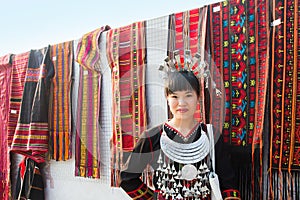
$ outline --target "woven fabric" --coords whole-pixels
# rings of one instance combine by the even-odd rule
[[[15,129],[17,124],[20,111],[21,104],[23,93],[25,81],[26,69],[27,71],[29,56],[30,52],[26,52],[21,54],[15,55],[13,55],[12,60],[11,84],[10,95],[8,123],[8,143],[9,147],[11,146],[14,134],[15,134]]]
[[[247,147],[251,149],[252,144],[261,144],[264,110],[265,112],[265,104],[267,84],[268,60],[268,25],[266,19],[266,15],[257,15],[260,13],[266,13],[268,5],[266,1],[261,2],[255,1],[240,2],[232,1],[227,1],[211,5],[210,12],[211,57],[215,63],[216,68],[222,75],[225,91],[225,120],[223,128],[224,141],[234,146]]]
[[[76,123],[75,150],[76,148],[75,157],[75,175],[83,177],[100,178],[100,166],[99,137],[99,118],[100,96],[100,89],[101,77],[98,72],[86,69],[83,67],[80,68],[79,82],[78,97]]]
[[[273,10],[273,20],[281,19],[281,23],[274,27],[274,31],[272,41],[272,63],[273,67],[271,74],[271,122],[272,122],[270,150],[271,167],[284,170],[300,169],[300,114],[299,110],[300,106],[299,98],[300,92],[300,78],[299,80],[300,65],[299,48],[300,50],[299,39],[299,12],[298,7],[299,1],[295,0],[296,1],[274,1]]]
[[[184,55],[184,50],[190,50],[192,57],[196,52],[200,53],[202,61],[204,60],[205,54],[204,50],[206,30],[207,14],[207,7],[202,7],[204,8],[199,8],[183,12],[176,13],[170,16],[170,22],[169,26],[170,26],[168,54],[171,58],[175,57],[171,53],[175,50],[179,50],[180,55]],[[199,121],[205,122],[205,118],[204,85],[204,80],[200,78],[200,101],[195,114],[195,119]]]
[[[111,28],[109,26],[105,26],[86,34],[81,38],[79,39],[76,54],[76,60],[80,66],[79,83],[78,88],[76,125],[75,147],[76,151],[75,156],[75,175],[78,176],[85,177],[100,178],[100,143],[99,136],[100,132],[99,128],[100,100],[101,79],[100,70],[101,72],[100,63],[100,55],[99,42],[101,33]]]
[[[270,129],[269,172],[269,190],[268,196],[274,199],[299,199],[300,190],[299,189],[300,178],[299,174],[300,164],[300,118],[299,107],[300,81],[299,77],[300,71],[300,59],[299,55],[300,47],[299,33],[300,35],[299,24],[300,19],[299,10],[299,0],[287,1],[275,0],[271,2],[272,10],[272,14],[271,19],[273,27],[272,32],[272,36],[271,63],[273,67],[270,74]]]
[[[49,120],[50,148],[51,149],[50,154],[51,158],[58,161],[71,159],[72,154],[71,113],[71,102],[70,97],[72,80],[71,79],[72,74],[73,56],[73,43],[74,42],[70,41],[51,46],[51,57],[54,67],[54,75],[52,83],[53,84],[51,94],[50,110],[51,116]]]
[[[8,120],[9,106],[10,85],[11,79],[11,55],[9,54],[4,56],[0,57],[0,155],[2,155],[2,159],[0,163],[0,194],[2,194],[2,198],[0,195],[0,198],[4,200],[8,200],[10,195],[10,187],[9,189],[10,179],[9,175],[10,171],[10,159],[8,146],[7,135]]]
[[[140,134],[142,133],[146,126],[145,94],[144,82],[145,72],[145,64],[146,62],[145,57],[146,53],[145,48],[145,37],[144,22],[139,22],[120,28],[111,30],[108,32],[107,45],[107,53],[112,71],[113,83],[113,93],[114,101],[113,110],[114,140],[114,144],[119,148],[126,151],[131,151],[133,148]]]
[[[108,26],[104,26],[97,29],[88,33],[84,34],[80,40],[79,40],[76,53],[76,61],[81,65],[88,69],[93,70],[100,71],[100,61],[99,63],[100,56],[99,51],[100,53],[99,46],[99,38],[102,32],[110,29],[110,27]]]
[[[123,163],[123,151],[128,152],[133,149],[139,137],[146,127],[147,123],[146,116],[145,93],[145,66],[146,62],[145,37],[145,22],[138,22],[120,28],[109,30],[107,34],[107,53],[108,61],[112,71],[112,81],[113,101],[112,112],[113,118],[112,161],[113,173],[112,177],[118,176],[119,172],[118,171]],[[113,180],[112,182],[113,186],[115,184]]]
[[[11,148],[10,150],[24,155],[39,163],[45,161],[45,155],[48,151],[49,130],[48,121],[49,98],[50,82],[53,76],[53,65],[49,55],[49,46],[39,50],[31,50],[28,65],[26,72],[24,88],[21,104],[20,112]]]

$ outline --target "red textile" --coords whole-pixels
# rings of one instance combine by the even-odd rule
[[[2,197],[0,196],[3,200],[5,200],[9,199],[9,168],[10,164],[9,157],[9,153],[7,137],[8,116],[9,108],[10,81],[11,79],[11,55],[6,55],[2,57],[0,57],[0,154],[2,158],[1,157],[0,168],[0,194],[2,194]]]

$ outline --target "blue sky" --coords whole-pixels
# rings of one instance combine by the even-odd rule
[[[104,0],[37,0],[2,0],[0,8],[0,56],[10,53],[16,54],[25,52],[31,49],[38,49],[48,45],[76,39],[80,38],[84,34],[105,25],[109,25],[112,28],[116,28],[130,24],[134,22],[155,18],[200,7],[204,5],[220,1],[218,0],[171,0],[167,1],[159,0],[153,0],[149,1],[141,0],[114,1],[110,0],[102,1]]]

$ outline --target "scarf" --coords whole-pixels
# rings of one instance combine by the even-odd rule
[[[0,111],[0,155],[2,155],[2,160],[0,163],[0,194],[2,194],[2,199],[4,200],[8,200],[10,195],[10,189],[9,187],[10,179],[9,175],[10,171],[10,161],[7,136],[8,117],[9,109],[9,95],[10,91],[11,71],[11,55],[9,54],[4,56],[0,57],[0,100],[1,98],[0,105],[1,108]]]
[[[51,118],[49,119],[50,127],[50,143],[51,153],[50,151],[51,158],[58,161],[70,159],[72,155],[71,130],[71,104],[70,100],[71,84],[72,67],[73,61],[73,41],[67,42],[51,46],[51,57],[54,67],[54,72],[55,72],[52,83],[51,99],[50,108]]]

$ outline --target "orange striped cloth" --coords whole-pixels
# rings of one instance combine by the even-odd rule
[[[49,46],[39,50],[31,50],[28,65],[26,72],[24,88],[21,102],[21,106],[17,124],[11,147],[11,151],[22,154],[30,158],[36,162],[40,163],[45,161],[45,156],[48,151],[49,130],[48,123],[49,96],[50,82],[53,76],[53,65],[49,55]]]
[[[9,175],[10,171],[10,161],[8,145],[7,136],[8,117],[9,107],[9,95],[10,91],[11,71],[11,55],[10,54],[0,57],[0,154],[2,157],[0,164],[0,194],[2,194],[2,198],[0,195],[0,198],[4,200],[8,200],[10,191],[9,185],[10,179]]]
[[[51,116],[49,120],[50,134],[50,147],[51,149],[50,154],[51,158],[58,161],[70,159],[72,155],[71,134],[71,105],[70,100],[72,68],[73,60],[73,41],[66,42],[54,45],[51,48],[51,57],[54,67],[54,75],[52,83],[53,83],[51,94],[50,110]]]
[[[145,22],[137,22],[124,27],[110,30],[107,35],[107,53],[109,64],[112,70],[113,100],[113,160],[114,170],[116,170],[115,176],[118,176],[118,171],[123,162],[123,151],[131,151],[134,147],[140,135],[145,129],[147,124],[146,117],[145,92],[145,75],[146,57]],[[113,186],[116,182],[116,177],[112,182]]]

